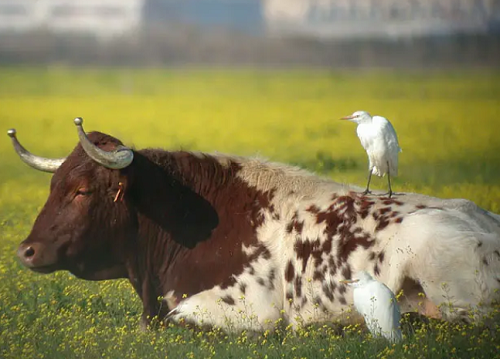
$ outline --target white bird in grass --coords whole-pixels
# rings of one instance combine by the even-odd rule
[[[369,173],[367,187],[363,194],[371,193],[369,189],[372,173],[382,178],[386,173],[388,176],[388,181],[389,191],[388,193],[389,199],[392,195],[391,180],[391,176],[397,176],[398,170],[398,154],[402,151],[399,145],[396,132],[393,126],[386,118],[379,116],[372,116],[368,113],[364,111],[356,111],[352,115],[341,118],[343,120],[348,120],[358,124],[357,129],[357,134],[363,147],[367,153],[369,161]]]
[[[340,282],[354,287],[353,294],[354,305],[356,309],[363,317],[369,330],[374,337],[382,336],[394,343],[402,340],[402,335],[400,327],[400,320],[401,318],[400,309],[394,294],[386,285],[374,279],[370,274],[365,271],[360,271],[355,275],[355,279],[347,280],[341,280]]]

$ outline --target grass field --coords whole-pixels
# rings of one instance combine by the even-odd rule
[[[85,120],[85,128],[109,133],[138,148],[151,147],[226,152],[243,155],[261,155],[276,161],[298,164],[338,181],[365,185],[366,157],[355,134],[355,125],[335,120],[360,109],[387,116],[396,127],[403,152],[400,157],[400,175],[394,182],[395,191],[417,191],[436,196],[466,198],[489,210],[500,212],[500,73],[492,70],[433,72],[340,72],[321,70],[220,70],[146,70],[44,69],[0,68],[0,130],[16,127],[21,142],[34,153],[48,157],[65,157],[78,142],[72,119],[81,115]],[[361,358],[500,358],[500,323],[488,328],[434,322],[405,325],[406,340],[395,347],[373,339],[361,327],[348,327],[340,332],[329,326],[320,326],[293,333],[285,328],[259,335],[225,335],[217,332],[201,333],[175,328],[141,333],[137,326],[141,310],[140,301],[126,281],[84,282],[64,272],[43,276],[22,268],[15,257],[16,246],[28,235],[35,217],[47,197],[50,175],[30,169],[17,158],[7,135],[0,137],[0,329],[0,358]],[[373,179],[373,188],[385,188],[385,180]]]

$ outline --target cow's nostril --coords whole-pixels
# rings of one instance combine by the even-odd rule
[[[35,253],[35,249],[34,251],[33,247],[28,247],[25,252],[24,255],[27,258],[32,257]]]

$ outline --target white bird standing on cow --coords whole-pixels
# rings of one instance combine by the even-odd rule
[[[371,193],[369,189],[372,174],[382,177],[387,173],[389,191],[388,192],[389,199],[392,195],[391,180],[391,176],[397,176],[398,170],[398,154],[402,151],[399,145],[396,132],[393,126],[386,118],[379,116],[372,116],[368,113],[364,111],[355,111],[352,115],[341,118],[343,120],[348,120],[357,124],[357,134],[363,147],[367,153],[369,161],[369,171],[367,187],[363,194]]]
[[[401,318],[400,309],[394,294],[386,285],[374,279],[370,274],[365,271],[360,271],[355,275],[355,279],[345,280],[341,280],[340,282],[354,287],[353,292],[353,298],[355,309],[363,316],[369,330],[374,337],[384,337],[392,342],[397,342],[402,339],[402,335],[400,327],[400,320]]]

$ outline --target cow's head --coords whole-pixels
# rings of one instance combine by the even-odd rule
[[[82,127],[82,119],[78,118],[74,121],[77,127],[80,142],[67,158],[55,160],[35,156],[22,147],[17,140],[15,130],[9,130],[8,134],[12,139],[16,151],[24,162],[39,170],[54,173],[51,181],[49,198],[37,218],[30,234],[19,246],[17,254],[22,263],[34,271],[48,273],[61,269],[70,271],[78,277],[94,280],[125,277],[126,273],[122,255],[127,245],[125,238],[131,238],[136,230],[136,218],[123,198],[126,194],[129,177],[128,171],[135,153],[113,137],[97,132],[89,133],[88,138]]]

